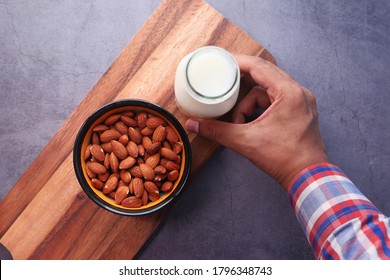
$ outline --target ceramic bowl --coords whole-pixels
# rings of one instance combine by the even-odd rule
[[[181,192],[186,183],[190,173],[191,167],[191,148],[189,140],[184,129],[178,120],[169,112],[165,109],[155,104],[142,100],[128,99],[113,102],[104,106],[89,116],[81,128],[76,138],[73,153],[74,168],[76,173],[77,178],[82,188],[89,198],[102,207],[107,210],[117,214],[132,216],[148,214],[158,210],[167,205]],[[178,179],[174,181],[172,190],[165,193],[160,191],[160,198],[156,200],[138,208],[129,208],[116,204],[113,198],[109,195],[103,194],[102,190],[97,189],[92,186],[91,180],[87,174],[87,164],[84,158],[84,155],[88,145],[91,143],[91,137],[93,132],[93,128],[102,123],[109,116],[116,113],[126,112],[130,111],[137,113],[142,111],[161,118],[165,120],[167,124],[174,130],[179,137],[179,141],[183,144],[182,147],[179,175]]]

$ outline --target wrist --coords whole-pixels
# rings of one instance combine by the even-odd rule
[[[284,174],[286,174],[279,182],[283,189],[288,192],[289,191],[289,187],[299,178],[299,174],[301,174],[303,170],[305,170],[312,167],[313,166],[320,165],[324,164],[327,165],[329,164],[328,159],[325,153],[323,154],[319,154],[319,155],[315,157],[311,157],[308,159],[303,159],[296,161],[294,165],[290,167],[290,169]]]

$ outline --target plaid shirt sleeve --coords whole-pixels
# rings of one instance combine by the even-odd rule
[[[295,177],[288,190],[290,202],[299,222],[302,227],[317,259],[390,259],[390,219],[382,214],[356,187],[337,166],[326,163],[311,166],[303,170]]]

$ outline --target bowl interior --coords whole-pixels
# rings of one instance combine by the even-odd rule
[[[139,100],[122,100],[107,105],[103,107],[90,116],[82,127],[76,140],[74,153],[75,158],[74,162],[77,177],[82,187],[89,197],[101,206],[113,212],[120,214],[130,215],[139,213],[144,214],[155,211],[167,204],[181,191],[189,175],[191,160],[191,153],[189,141],[184,129],[174,116],[160,106],[151,103]],[[163,193],[158,200],[147,204],[138,208],[128,208],[121,205],[117,205],[112,198],[92,186],[91,180],[88,176],[86,170],[86,162],[84,159],[84,153],[89,143],[95,126],[102,123],[109,116],[115,113],[120,113],[127,111],[137,112],[142,111],[164,119],[167,123],[176,133],[179,137],[179,141],[184,144],[181,156],[181,166],[178,179],[174,183],[171,192]]]

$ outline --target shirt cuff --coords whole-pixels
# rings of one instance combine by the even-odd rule
[[[288,188],[289,200],[300,224],[303,229],[317,259],[328,252],[323,252],[324,246],[330,236],[333,232],[344,224],[354,219],[357,219],[363,216],[376,215],[380,212],[353,184],[339,167],[328,163],[323,163],[310,166],[299,173],[294,179]]]

